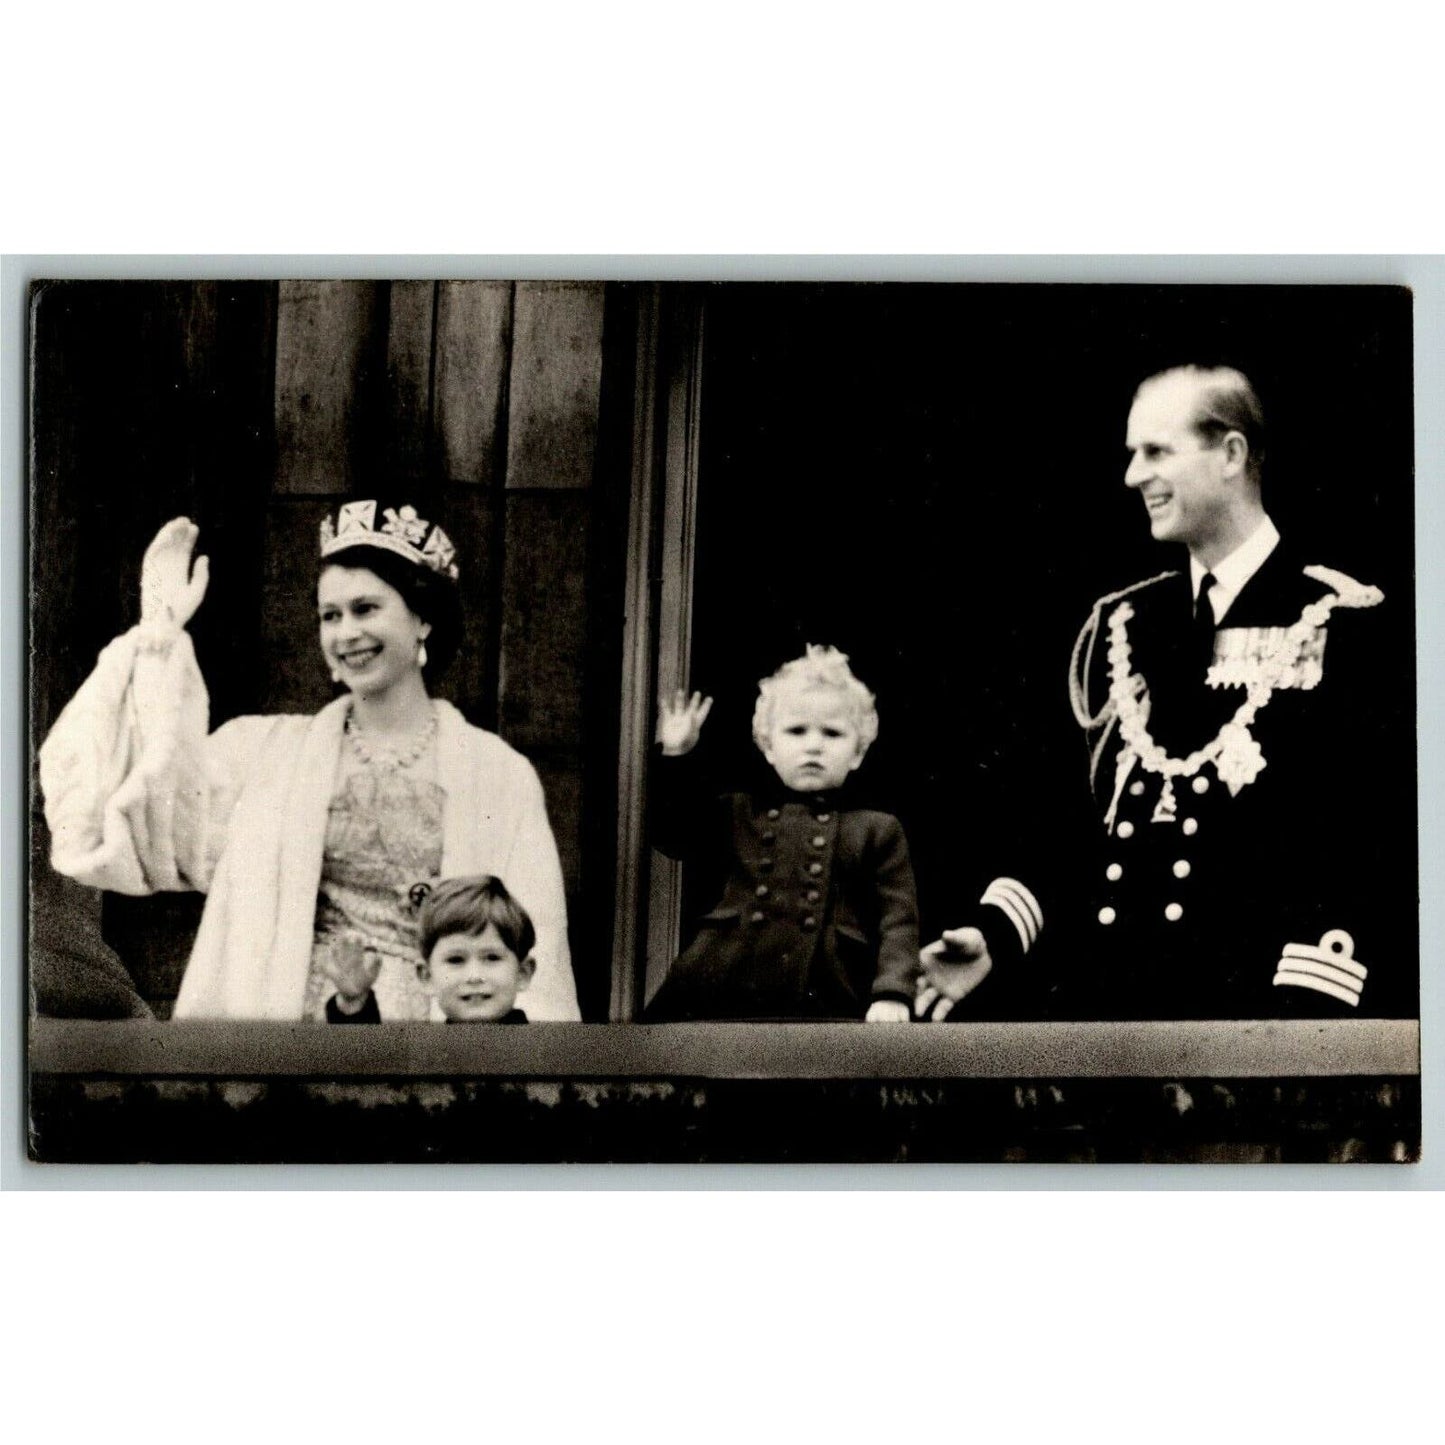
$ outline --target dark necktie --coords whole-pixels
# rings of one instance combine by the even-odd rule
[[[1210,593],[1216,582],[1212,573],[1206,572],[1201,579],[1194,606],[1193,627],[1194,654],[1206,670],[1213,660],[1213,649],[1216,626],[1214,612],[1210,600]]]

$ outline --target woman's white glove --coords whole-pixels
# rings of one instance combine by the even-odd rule
[[[188,518],[180,517],[166,523],[151,542],[144,555],[141,572],[141,622],[148,632],[158,636],[185,627],[203,600],[208,585],[209,565],[207,556],[192,557],[199,530]]]

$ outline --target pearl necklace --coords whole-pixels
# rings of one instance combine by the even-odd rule
[[[356,723],[354,711],[347,712],[344,728],[352,751],[365,766],[398,771],[411,766],[421,759],[435,739],[438,729],[437,714],[434,706],[429,709],[427,724],[409,740],[403,739],[397,746],[377,745],[375,749],[366,742],[364,732]]]

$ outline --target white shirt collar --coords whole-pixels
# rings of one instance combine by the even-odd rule
[[[1280,534],[1267,513],[1251,535],[1228,556],[1210,570],[1190,556],[1191,596],[1197,601],[1201,581],[1207,570],[1211,571],[1216,581],[1209,595],[1217,626],[1222,620],[1238,594],[1268,558],[1280,541]]]

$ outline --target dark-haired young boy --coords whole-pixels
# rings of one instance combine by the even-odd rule
[[[515,1005],[516,995],[527,987],[535,971],[535,932],[530,917],[497,877],[480,875],[445,880],[430,891],[421,907],[418,920],[422,958],[417,965],[418,976],[447,1023],[527,1023],[526,1014]],[[359,945],[341,944],[331,973],[339,991],[325,1006],[329,1023],[380,1023],[380,1014],[372,987],[376,974],[375,955],[366,955]]]

